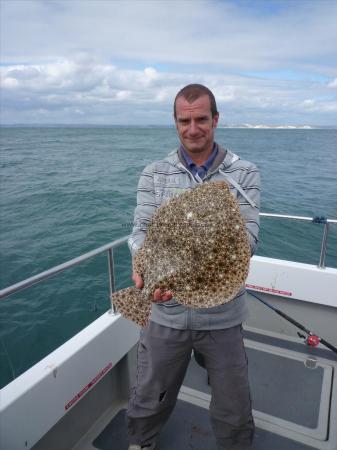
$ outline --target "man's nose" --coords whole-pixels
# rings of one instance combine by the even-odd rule
[[[198,131],[196,122],[193,120],[191,120],[189,128],[189,133],[192,134],[196,134]]]

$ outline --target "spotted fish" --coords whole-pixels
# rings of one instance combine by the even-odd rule
[[[204,308],[213,307],[230,301],[235,297],[247,278],[251,253],[245,226],[238,203],[232,195],[226,182],[206,182],[194,189],[185,192],[161,205],[155,212],[152,218],[142,247],[136,254],[133,261],[133,270],[141,276],[144,282],[144,288],[129,287],[113,294],[112,299],[118,310],[122,315],[142,326],[149,320],[154,291],[158,288],[162,291],[171,291],[176,301],[189,307]]]

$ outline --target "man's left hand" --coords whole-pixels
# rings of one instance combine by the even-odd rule
[[[157,289],[156,289],[154,293],[154,297],[153,301],[156,303],[164,302],[169,300],[172,298],[172,294],[169,290],[163,293],[162,292],[159,288]]]

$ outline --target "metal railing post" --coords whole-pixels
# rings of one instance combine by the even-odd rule
[[[109,279],[109,291],[111,307],[110,313],[112,314],[116,314],[117,312],[115,305],[113,304],[112,295],[114,291],[115,293],[115,281],[114,268],[114,264],[113,249],[109,247],[108,252],[108,259]]]
[[[329,229],[329,223],[326,221],[324,224],[323,235],[322,240],[320,257],[318,267],[324,269],[325,267],[325,261],[327,246],[327,241]]]
[[[4,289],[0,289],[0,300],[5,298],[13,294],[31,286],[39,283],[46,279],[54,276],[74,266],[79,264],[107,251],[110,248],[114,248],[126,242],[129,236],[125,236],[110,243],[81,255],[66,262],[28,278],[20,282],[14,284]]]

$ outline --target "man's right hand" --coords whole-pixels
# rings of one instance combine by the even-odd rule
[[[162,293],[160,289],[156,289],[154,293],[153,303],[154,302],[164,302],[170,300],[172,297],[172,293],[169,291]],[[133,272],[132,277],[133,282],[134,280],[135,286],[139,289],[141,289],[144,285],[144,283],[141,276],[135,272]]]
[[[142,288],[144,284],[142,279],[140,275],[135,272],[133,272],[132,277],[133,282],[134,280],[135,286],[139,289],[141,289]]]

